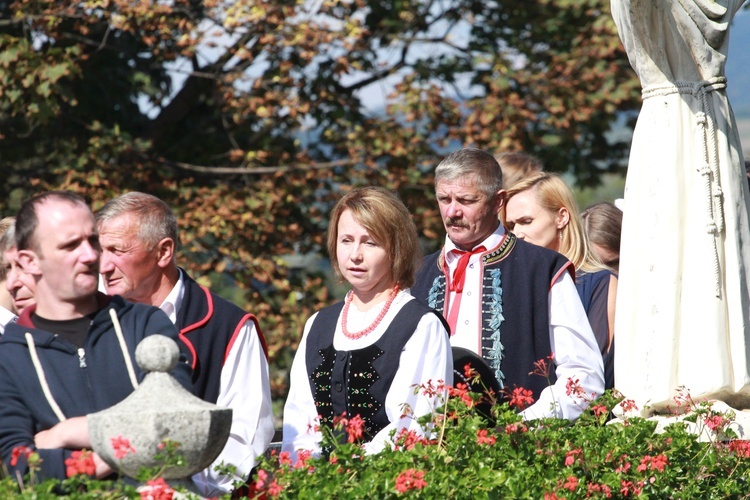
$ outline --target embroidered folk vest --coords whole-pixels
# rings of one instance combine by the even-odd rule
[[[306,352],[306,364],[310,385],[320,420],[320,424],[332,428],[334,416],[339,417],[345,412],[348,417],[360,416],[364,421],[364,441],[371,440],[376,434],[390,423],[385,410],[385,400],[398,369],[403,348],[414,333],[419,322],[424,315],[435,312],[415,300],[409,300],[399,311],[378,341],[366,348],[349,351],[336,351],[332,345],[338,319],[345,303],[337,303],[320,311],[309,331]]]
[[[536,400],[544,388],[556,381],[554,369],[550,368],[549,381],[545,377],[529,374],[535,370],[534,362],[551,355],[549,315],[549,291],[554,280],[566,269],[573,267],[566,258],[554,251],[524,242],[508,232],[501,245],[481,256],[482,288],[482,330],[476,334],[481,335],[481,356],[493,370],[501,388],[509,392],[516,387],[531,389]],[[415,298],[442,313],[445,301],[446,279],[443,270],[442,250],[425,257],[411,292]]]

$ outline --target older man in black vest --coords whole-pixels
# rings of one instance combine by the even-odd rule
[[[436,195],[447,234],[444,247],[438,252],[426,257],[411,292],[415,297],[442,313],[451,327],[451,343],[454,348],[463,348],[481,357],[490,368],[506,398],[517,388],[530,389],[536,402],[522,413],[525,418],[557,417],[576,419],[594,396],[601,395],[604,389],[602,358],[575,287],[572,264],[564,257],[553,251],[524,242],[505,230],[497,217],[505,202],[500,166],[491,154],[480,150],[466,148],[449,155],[438,166],[435,173]],[[549,362],[549,377],[538,375],[537,361]]]
[[[193,369],[193,393],[206,401],[233,409],[233,421],[229,440],[214,465],[192,478],[205,496],[216,496],[231,491],[235,481],[244,481],[272,440],[274,432],[269,376],[265,342],[256,318],[197,283],[176,263],[177,221],[171,210],[162,200],[144,193],[132,192],[109,201],[96,215],[102,251],[100,270],[108,294],[122,296],[130,301],[150,304],[161,308],[176,325],[180,332],[180,347]],[[222,462],[236,467],[235,477],[219,475],[213,468]]]

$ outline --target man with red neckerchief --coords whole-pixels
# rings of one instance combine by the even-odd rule
[[[482,358],[492,371],[500,388],[506,395],[518,387],[532,390],[536,403],[522,412],[525,419],[546,417],[577,418],[591,399],[602,394],[604,387],[602,358],[576,290],[571,263],[558,253],[524,242],[505,230],[497,218],[505,202],[501,169],[491,154],[477,149],[466,148],[449,155],[438,166],[435,173],[436,195],[447,234],[444,248],[425,258],[411,292],[415,297],[443,314],[451,327],[451,343],[454,348],[463,348]],[[534,362],[553,354],[554,358],[549,380],[534,374]],[[576,380],[586,397],[565,392],[569,379]]]

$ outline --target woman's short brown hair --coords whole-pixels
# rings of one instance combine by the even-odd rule
[[[385,249],[391,264],[393,282],[398,284],[402,289],[408,288],[414,283],[417,269],[421,263],[422,256],[419,246],[416,227],[407,208],[396,194],[386,189],[378,187],[362,187],[354,190],[344,196],[335,206],[331,213],[327,237],[327,247],[333,270],[339,279],[343,279],[337,260],[338,224],[342,214],[347,210],[351,210],[352,214],[358,223],[364,227],[375,241]]]

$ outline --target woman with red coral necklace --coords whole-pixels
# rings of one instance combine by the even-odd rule
[[[414,300],[409,291],[421,260],[416,228],[407,209],[396,195],[382,188],[369,187],[354,190],[339,201],[332,212],[328,233],[327,244],[335,274],[352,286],[344,301],[319,311],[308,320],[291,371],[290,392],[284,409],[283,450],[293,454],[302,449],[320,453],[321,426],[333,427],[334,420],[344,415],[350,419],[359,416],[364,422],[362,442],[367,453],[377,453],[389,444],[391,433],[404,429],[422,432],[416,418],[431,411],[437,401],[415,393],[413,385],[441,381],[452,385],[452,357],[447,329],[438,313]],[[405,413],[405,404],[413,411]]]

